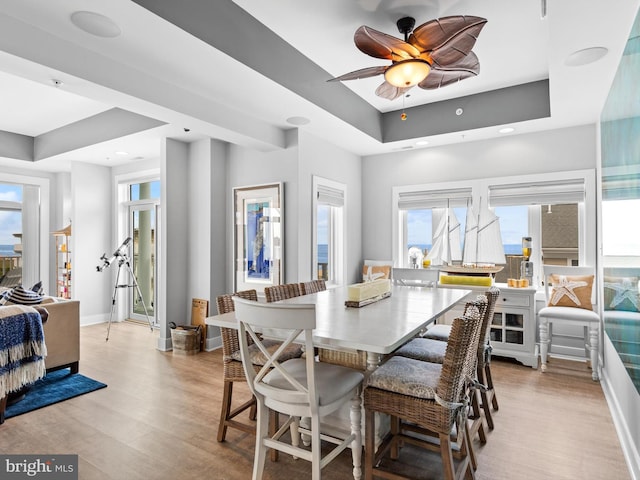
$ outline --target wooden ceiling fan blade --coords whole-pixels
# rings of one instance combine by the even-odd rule
[[[413,58],[418,58],[420,55],[420,51],[412,45],[402,40],[366,26],[361,26],[356,31],[354,35],[354,41],[356,45],[362,52],[375,58],[386,59],[396,61]]]
[[[470,30],[465,30],[442,46],[429,53],[434,62],[442,66],[456,64],[464,59],[467,55],[471,54],[471,50],[475,44],[477,37],[469,34]]]
[[[392,85],[385,81],[377,88],[375,92],[377,96],[390,100],[394,100],[402,96],[402,95],[413,87],[397,87]]]
[[[476,74],[466,70],[442,70],[432,69],[431,73],[423,81],[418,84],[419,87],[426,90],[432,90],[453,84],[468,78],[476,76]]]
[[[479,60],[477,56],[474,52],[469,52],[465,57],[454,63],[442,65],[435,61],[432,66],[432,70],[449,71],[468,71],[474,75],[478,75],[480,71],[480,65]]]
[[[353,80],[371,77],[379,75],[384,73],[388,66],[378,66],[374,67],[369,67],[350,72],[334,78],[329,79],[328,81],[340,81]]]
[[[430,52],[442,48],[446,45],[451,43],[455,44],[462,41],[459,37],[471,37],[465,41],[471,41],[471,45],[466,52],[471,50],[481,30],[488,21],[482,17],[470,16],[449,16],[429,21],[415,28],[409,38],[409,42],[420,50]]]

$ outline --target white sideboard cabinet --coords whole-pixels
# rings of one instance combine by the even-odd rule
[[[500,295],[497,300],[489,334],[492,347],[492,355],[513,358],[525,365],[534,368],[538,368],[538,354],[536,348],[536,330],[535,297],[536,291],[535,287],[519,288],[509,287],[505,284],[496,284],[495,286],[500,289]],[[462,313],[465,304],[460,305],[448,312],[444,319],[444,323],[452,323],[453,319]],[[470,289],[479,294],[484,293],[489,287],[464,286],[460,285],[444,285],[440,284],[438,288],[461,288]]]

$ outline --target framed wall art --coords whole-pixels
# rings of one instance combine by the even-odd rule
[[[284,232],[283,199],[283,186],[281,182],[270,184],[234,188],[234,209],[235,215],[234,244],[235,266],[234,270],[235,286],[235,291],[250,289],[256,289],[261,290],[265,287],[282,283],[283,277]]]

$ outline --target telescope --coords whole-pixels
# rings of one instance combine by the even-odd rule
[[[103,261],[102,265],[97,265],[97,271],[100,272],[107,268],[119,257],[125,257],[126,255],[128,246],[132,239],[131,237],[127,237],[124,241],[114,252],[110,258],[106,258],[106,252],[99,259]]]

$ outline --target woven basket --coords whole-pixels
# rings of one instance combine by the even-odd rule
[[[320,348],[318,353],[319,361],[348,367],[364,371],[367,369],[367,353],[364,351],[344,351]]]

